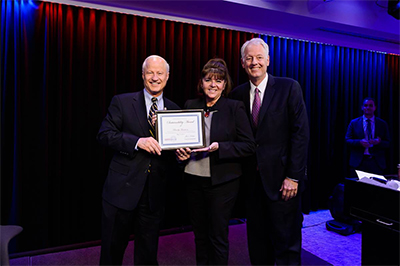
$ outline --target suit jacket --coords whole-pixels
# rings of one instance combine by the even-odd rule
[[[366,138],[365,137],[363,125],[363,117],[361,116],[351,121],[348,127],[345,139],[350,148],[350,154],[349,165],[355,168],[357,168],[361,163],[365,149],[360,143],[361,140]],[[382,169],[386,169],[385,149],[389,148],[390,139],[389,135],[389,131],[387,123],[383,120],[375,116],[375,138],[380,137],[382,141],[377,145],[375,145],[369,149],[370,154],[374,156],[378,164]]]
[[[210,159],[211,181],[212,185],[220,184],[240,177],[242,173],[241,162],[240,164],[241,157],[249,156],[255,153],[255,144],[250,125],[246,115],[243,103],[238,101],[221,97],[213,107],[212,109],[217,111],[213,113],[210,131],[210,143],[218,142],[220,148],[215,152],[210,153]],[[188,100],[185,104],[185,109],[203,109],[205,106],[205,99]]]
[[[166,175],[165,174],[168,161],[168,156],[175,160],[173,152],[163,151],[161,156],[151,154],[141,149],[135,151],[135,146],[140,137],[150,137],[150,127],[147,120],[147,113],[143,89],[142,91],[117,95],[113,97],[106,116],[102,123],[97,136],[98,141],[105,146],[115,150],[115,153],[110,164],[108,174],[103,189],[103,199],[116,207],[127,210],[133,210],[136,206],[139,200],[148,177],[151,170],[151,177],[148,182],[149,190],[150,207],[154,210],[162,206],[165,194]],[[176,104],[164,97],[164,106],[168,109],[181,109]]]
[[[271,200],[277,200],[281,198],[280,188],[285,178],[288,177],[299,181],[299,191],[304,189],[303,181],[305,177],[309,135],[308,117],[303,99],[301,87],[298,82],[292,79],[276,77],[269,75],[268,79],[268,83],[265,91],[259,116],[258,128],[253,130],[257,146],[256,151],[256,158],[246,163],[248,175],[246,179],[250,182],[250,189],[254,188],[254,170],[258,169],[261,177],[262,183],[266,193]],[[229,96],[234,99],[240,100],[244,102],[249,120],[251,120],[250,107],[250,82],[246,82],[233,90]]]

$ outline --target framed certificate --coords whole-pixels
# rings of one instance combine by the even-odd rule
[[[163,150],[175,149],[188,147],[191,148],[201,148],[205,146],[204,117],[204,111],[201,109],[189,109],[187,110],[164,110],[156,111],[156,138]]]

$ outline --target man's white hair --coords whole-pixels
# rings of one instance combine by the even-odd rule
[[[252,39],[247,41],[242,45],[241,50],[241,56],[242,60],[244,59],[245,55],[244,53],[246,48],[249,44],[258,44],[262,45],[265,51],[266,56],[268,57],[269,53],[269,47],[268,45],[263,39],[259,38],[254,38]]]
[[[158,58],[164,61],[166,66],[167,73],[169,73],[169,68],[170,68],[168,63],[163,57],[156,55],[151,55],[147,57],[144,61],[142,67],[142,73],[144,73],[144,70],[146,66],[148,60],[154,58]]]

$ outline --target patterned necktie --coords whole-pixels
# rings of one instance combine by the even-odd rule
[[[155,113],[158,108],[157,107],[157,98],[155,97],[154,96],[151,100],[153,103],[150,108],[149,110],[148,119],[147,119],[150,126],[150,133],[154,138],[154,134],[155,130],[154,127],[152,123],[152,117]]]
[[[372,139],[372,133],[371,120],[369,119],[365,120],[367,121],[367,134],[368,140]]]
[[[257,127],[258,124],[259,114],[260,109],[261,105],[260,92],[258,88],[256,88],[255,91],[254,99],[252,107],[252,117],[254,125]]]

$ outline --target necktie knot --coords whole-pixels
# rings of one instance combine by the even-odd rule
[[[152,100],[153,104],[157,102],[157,98],[156,97],[152,97],[151,102]]]

